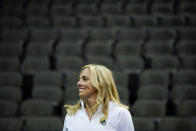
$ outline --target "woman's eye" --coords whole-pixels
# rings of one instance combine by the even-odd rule
[[[86,81],[89,79],[87,77],[83,77],[83,80]]]
[[[85,81],[88,79],[86,78],[82,79]]]

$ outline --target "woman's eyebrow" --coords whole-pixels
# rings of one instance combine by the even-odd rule
[[[79,76],[79,78],[89,78],[85,75],[81,75],[83,76]]]

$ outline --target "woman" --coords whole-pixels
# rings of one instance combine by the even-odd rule
[[[67,109],[67,114],[65,118],[63,131],[134,131],[134,128],[131,115],[129,111],[128,112],[128,107],[120,103],[119,96],[113,79],[112,72],[108,68],[104,67],[106,66],[89,64],[84,66],[81,71],[77,85],[79,89],[79,93],[80,99],[77,104],[72,106],[70,105],[64,105]]]

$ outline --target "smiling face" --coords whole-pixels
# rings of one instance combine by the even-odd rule
[[[85,69],[81,71],[80,75],[79,80],[77,83],[77,85],[79,89],[79,95],[81,98],[88,99],[92,98],[96,99],[97,95],[97,89],[93,87],[92,82],[91,84],[90,78],[91,74],[89,68],[85,68]]]

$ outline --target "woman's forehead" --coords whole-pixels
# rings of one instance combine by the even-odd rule
[[[87,68],[86,68],[81,71],[80,76],[90,76],[90,70]]]

